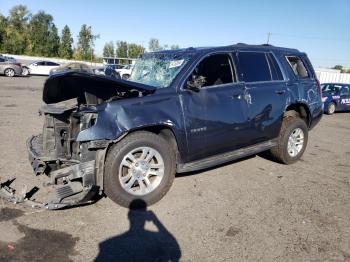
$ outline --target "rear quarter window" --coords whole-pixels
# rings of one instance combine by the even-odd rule
[[[297,56],[286,56],[286,61],[287,59],[288,63],[294,74],[297,78],[311,78],[311,74],[308,69],[306,65],[306,64],[301,57]]]
[[[271,81],[271,77],[269,65],[265,53],[261,52],[243,52],[241,51],[237,53],[237,57],[239,70],[239,77],[240,81],[249,82],[267,81]]]

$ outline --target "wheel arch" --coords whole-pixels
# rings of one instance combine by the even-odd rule
[[[143,131],[150,132],[161,136],[167,141],[168,141],[171,146],[175,152],[176,154],[176,163],[180,163],[182,161],[182,157],[181,157],[184,152],[185,148],[182,148],[179,141],[180,138],[176,135],[176,133],[170,126],[163,124],[154,124],[156,125],[151,125],[139,127],[132,129],[125,133],[118,139],[114,142],[109,144],[108,148],[113,144],[118,142],[128,136],[136,132]],[[107,153],[108,151],[110,149],[107,149]]]
[[[311,125],[311,113],[309,108],[306,104],[302,103],[293,103],[286,107],[283,117],[293,116],[294,117],[299,117],[304,120],[308,127],[308,129]]]

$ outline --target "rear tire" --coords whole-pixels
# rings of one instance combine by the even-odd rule
[[[104,182],[105,193],[110,199],[121,206],[128,207],[133,200],[140,199],[144,201],[147,205],[151,205],[159,201],[169,190],[173,182],[176,171],[176,159],[174,151],[165,139],[153,133],[143,131],[139,131],[131,134],[112,146],[108,152],[105,163]],[[149,160],[146,160],[151,156],[151,152],[156,152],[156,155]],[[162,165],[162,168],[156,169],[152,169],[152,166]],[[146,174],[158,172],[159,171],[158,175]],[[146,156],[142,151],[145,150]],[[129,159],[134,158],[134,161]]]
[[[9,69],[5,69],[4,74],[8,77],[14,77],[15,75],[15,71],[11,68],[7,68]]]
[[[326,112],[328,115],[331,115],[335,113],[336,107],[335,103],[331,102],[330,104],[329,102]]]
[[[270,150],[271,154],[276,161],[286,164],[290,164],[294,163],[300,159],[304,152],[306,148],[308,140],[308,129],[305,121],[300,118],[296,117],[286,117],[283,121],[282,125],[278,139],[278,143],[275,147]]]

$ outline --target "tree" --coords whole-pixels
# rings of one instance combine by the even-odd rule
[[[49,31],[48,38],[46,46],[47,56],[51,57],[55,57],[59,56],[59,53],[60,39],[58,35],[58,31],[56,26],[54,24],[51,26],[51,30]]]
[[[128,43],[128,58],[137,58],[139,55],[144,53],[145,52],[145,48],[141,45],[139,45],[134,43],[130,43],[129,45]]]
[[[31,15],[30,14],[26,6],[22,5],[17,5],[10,10],[9,15],[6,20],[7,20],[5,24],[5,28],[2,40],[2,50],[5,52],[15,54],[23,54],[26,48],[27,44],[27,23]],[[2,24],[4,25],[5,20],[2,17]]]
[[[103,52],[103,56],[106,57],[113,57],[115,56],[115,52],[114,49],[115,51],[114,43],[111,41],[109,42],[104,45]]]
[[[151,38],[149,42],[148,47],[149,51],[153,52],[162,50],[163,49],[160,44],[158,39],[152,38]]]
[[[336,65],[332,68],[337,70],[341,70],[345,67],[341,65],[340,65]]]
[[[53,17],[49,14],[48,14],[43,11],[40,11],[32,17],[29,22],[28,29],[29,34],[28,35],[28,41],[29,43],[27,47],[27,52],[31,55],[47,56],[49,57],[54,56],[58,56],[59,43],[59,39],[58,35],[57,28],[53,22]]]
[[[3,51],[3,44],[5,37],[7,25],[7,21],[6,17],[1,14],[0,15],[0,52]]]
[[[174,44],[170,46],[170,49],[173,50],[179,49],[179,45],[175,44]]]
[[[94,58],[94,48],[93,50],[95,40],[99,37],[98,35],[94,35],[92,31],[91,26],[87,26],[86,24],[83,24],[79,33],[78,38],[78,42],[76,51],[75,58],[79,59],[88,60],[93,60]]]
[[[116,56],[120,58],[124,58],[128,57],[128,43],[125,41],[117,41]]]
[[[73,49],[72,47],[73,43],[73,39],[69,28],[66,24],[62,31],[61,40],[60,38],[59,55],[60,57],[68,59],[71,59],[73,54]]]

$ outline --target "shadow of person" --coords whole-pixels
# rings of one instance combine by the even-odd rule
[[[181,254],[181,250],[175,238],[163,225],[152,211],[147,211],[147,204],[142,200],[138,199],[131,202],[129,209],[128,217],[130,222],[130,227],[128,231],[120,235],[111,238],[104,241],[99,244],[99,253],[95,260],[96,262],[113,261],[179,261]],[[157,232],[148,231],[144,228],[146,221],[152,222],[158,230]]]

